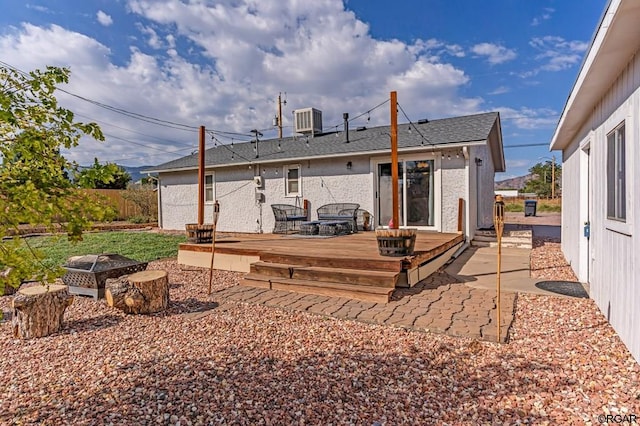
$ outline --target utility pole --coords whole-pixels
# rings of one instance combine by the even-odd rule
[[[283,136],[282,111],[282,105],[286,105],[287,101],[286,100],[282,100],[282,93],[279,93],[278,98],[278,113],[277,117],[278,137],[281,139]],[[285,95],[286,97],[286,92]]]
[[[263,135],[260,131],[256,129],[251,129],[250,132],[255,134],[255,151],[256,153],[255,158],[259,158],[259,150],[258,145],[259,141],[258,137],[262,137]]]
[[[551,197],[553,199],[555,199],[555,155],[552,155],[552,175],[551,180],[552,178]]]

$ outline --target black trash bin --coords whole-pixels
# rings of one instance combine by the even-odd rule
[[[536,216],[537,202],[536,200],[525,200],[525,217],[528,216]]]

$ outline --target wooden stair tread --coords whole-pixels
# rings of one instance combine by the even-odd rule
[[[336,282],[307,280],[291,278],[276,277],[265,275],[249,273],[244,278],[244,280],[253,281],[258,281],[276,283],[292,286],[318,287],[330,289],[348,290],[354,292],[361,292],[379,294],[388,294],[394,290],[394,288],[356,285]]]
[[[254,274],[283,278],[288,278],[324,282],[330,282],[341,283],[351,285],[385,287],[394,289],[399,277],[399,273],[394,271],[376,271],[347,268],[337,268],[313,266],[304,266],[289,264],[266,262],[261,261],[251,264],[250,273]]]
[[[365,270],[390,271],[395,271],[400,272],[402,269],[402,263],[396,258],[382,259],[373,258],[359,259],[340,257],[329,257],[325,254],[319,255],[281,253],[275,252],[265,252],[261,254],[261,261],[282,264],[292,263],[301,266],[311,266],[331,268],[347,269],[351,268]]]

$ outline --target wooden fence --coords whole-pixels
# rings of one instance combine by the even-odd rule
[[[90,194],[97,194],[107,199],[107,203],[117,210],[117,215],[116,220],[126,220],[132,217],[142,215],[141,209],[133,202],[124,198],[123,195],[126,191],[125,190],[109,189],[84,189],[84,191]],[[156,216],[158,211],[157,198],[153,197],[153,204],[151,208],[152,216]]]

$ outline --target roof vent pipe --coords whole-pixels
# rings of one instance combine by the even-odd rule
[[[344,125],[344,129],[346,137],[346,143],[349,143],[349,131],[348,124],[349,114],[347,113],[343,113]]]

